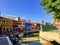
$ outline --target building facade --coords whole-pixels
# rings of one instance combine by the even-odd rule
[[[1,17],[0,15],[0,27],[3,34],[5,34],[13,30],[13,26],[12,28],[13,21],[12,20],[5,17]]]
[[[19,33],[20,31],[21,33],[25,31],[24,28],[25,30],[25,25],[24,21],[20,20],[19,19],[18,26]]]
[[[13,20],[13,26],[14,34],[17,34],[15,35],[19,34],[24,33],[24,27],[25,29],[24,23],[25,22],[19,19],[21,18],[18,17],[14,19]]]
[[[10,18],[0,16],[0,33],[5,34],[11,34],[9,33],[17,34],[24,33],[26,31],[36,31],[39,30],[37,31],[41,30],[41,26],[40,23],[36,23],[31,21],[32,20],[22,20],[18,17],[12,19]]]

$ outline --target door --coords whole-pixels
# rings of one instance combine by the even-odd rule
[[[0,26],[0,34],[2,34],[2,28]]]

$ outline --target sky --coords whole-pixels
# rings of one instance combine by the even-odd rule
[[[6,16],[10,18],[17,17],[19,17],[24,20],[32,20],[34,22],[42,22],[42,20],[45,22],[49,22],[53,23],[54,21],[52,14],[47,14],[45,10],[44,9],[43,11],[44,7],[40,5],[41,0],[0,0],[0,6],[1,16]]]

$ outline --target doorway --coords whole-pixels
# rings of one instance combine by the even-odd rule
[[[2,34],[2,27],[0,27],[0,34]]]

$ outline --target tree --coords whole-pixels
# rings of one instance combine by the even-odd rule
[[[47,13],[52,13],[55,21],[58,20],[60,23],[60,0],[42,0],[40,4],[44,6],[44,11],[45,9]]]

